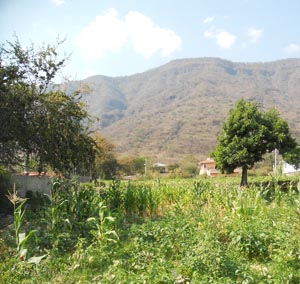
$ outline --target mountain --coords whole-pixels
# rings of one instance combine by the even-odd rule
[[[111,139],[115,144],[119,153],[154,157],[157,160],[164,162],[178,161],[191,153],[200,158],[206,158],[216,145],[216,137],[223,121],[237,100],[241,98],[257,102],[264,111],[274,106],[279,110],[283,118],[287,120],[293,133],[299,138],[300,132],[299,88],[300,84],[300,59],[289,59],[264,63],[237,63],[216,58],[197,58],[193,59],[181,59],[142,73],[124,77],[117,77],[93,76],[74,84],[88,86],[89,92],[82,98],[87,104],[92,115],[100,118],[101,133]]]

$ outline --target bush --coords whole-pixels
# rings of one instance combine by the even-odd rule
[[[0,213],[3,213],[12,212],[13,209],[11,204],[7,198],[6,196],[11,188],[11,175],[6,171],[2,168],[0,166]]]

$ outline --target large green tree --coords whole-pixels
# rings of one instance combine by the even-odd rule
[[[224,172],[231,172],[238,167],[242,167],[242,172],[241,185],[247,185],[247,170],[252,168],[256,162],[261,161],[265,153],[270,152],[276,149],[289,161],[299,167],[299,156],[296,155],[299,153],[299,147],[290,132],[287,122],[282,119],[279,113],[276,109],[272,109],[266,112],[260,111],[256,103],[247,101],[240,99],[236,104],[234,108],[230,110],[227,118],[223,125],[218,137],[218,141],[216,149],[212,154],[216,162],[217,168]]]
[[[77,93],[67,94],[55,87],[53,80],[66,62],[66,57],[61,58],[56,51],[61,42],[54,45],[44,45],[37,50],[32,46],[28,48],[23,48],[17,38],[14,43],[8,43],[0,47],[0,163],[6,165],[14,165],[20,161],[20,157],[32,155],[38,161],[40,171],[46,166],[50,166],[55,170],[65,173],[69,173],[75,170],[81,172],[88,171],[93,163],[95,156],[94,141],[89,135],[87,124],[89,117],[87,111],[80,101]]]

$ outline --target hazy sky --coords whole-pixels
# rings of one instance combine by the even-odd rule
[[[234,61],[251,62],[267,61],[300,56],[300,0],[164,0],[6,0],[0,0],[0,42],[11,41],[15,33],[23,45],[28,46],[31,42],[37,47],[43,43],[55,43],[55,39],[59,36],[66,39],[65,43],[60,47],[60,52],[72,53],[68,66],[64,70],[64,74],[75,79],[79,79],[98,74],[111,76],[128,75],[148,70],[178,58],[203,57],[218,57]]]

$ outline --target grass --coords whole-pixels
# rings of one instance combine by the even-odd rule
[[[247,188],[238,188],[239,180],[234,178],[217,179],[173,180],[155,180],[128,182],[114,181],[96,188],[92,185],[80,185],[68,182],[57,182],[53,196],[32,212],[28,208],[25,215],[26,219],[18,230],[28,232],[34,229],[38,231],[36,240],[29,240],[26,247],[31,256],[48,254],[46,258],[41,259],[38,263],[30,263],[20,260],[14,243],[14,227],[3,231],[0,236],[0,283],[169,283],[290,283],[300,283],[300,199],[298,179],[250,178],[251,185]]]

